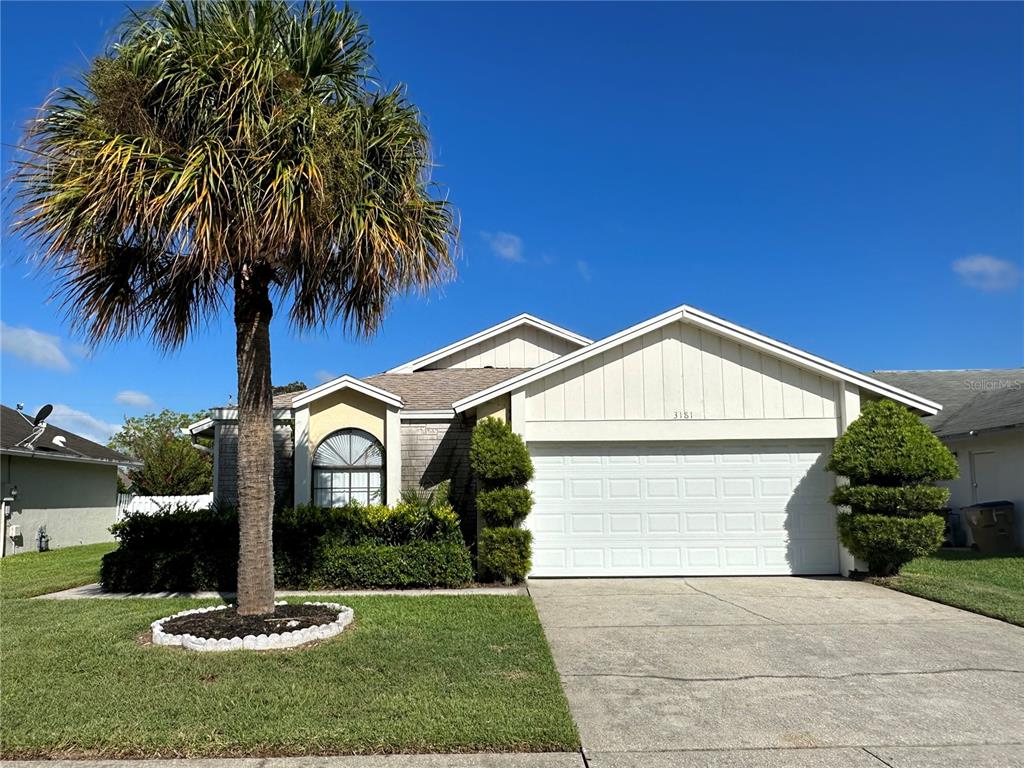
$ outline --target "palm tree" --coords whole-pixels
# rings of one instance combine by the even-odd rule
[[[94,342],[148,333],[160,348],[176,349],[231,301],[236,329],[239,438],[239,526],[238,611],[244,615],[273,613],[273,487],[272,400],[269,326],[275,305],[286,306],[296,328],[323,327],[339,318],[346,330],[369,336],[378,328],[394,295],[435,285],[452,275],[457,236],[455,212],[426,176],[431,166],[427,133],[418,112],[400,89],[380,89],[371,78],[368,32],[353,11],[324,2],[168,0],[150,11],[131,15],[109,53],[92,62],[79,87],[56,90],[29,127],[14,176],[20,216],[14,228],[38,245],[38,260],[56,272],[57,289],[72,323]]]

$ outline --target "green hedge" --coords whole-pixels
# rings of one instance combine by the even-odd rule
[[[478,544],[478,564],[485,578],[504,582],[510,584],[523,582],[530,570],[532,535],[529,530],[505,527],[486,528],[481,532]]]
[[[838,519],[838,529],[843,542],[854,556],[866,560],[873,575],[888,576],[896,574],[903,565],[913,559],[933,553],[941,546],[944,536],[944,520],[937,515],[931,514],[913,518],[868,514],[839,514]]]
[[[531,490],[524,487],[505,487],[479,492],[476,497],[477,508],[487,525],[496,527],[515,526],[524,520],[529,513],[533,502]]]
[[[398,583],[377,586],[405,586],[412,575],[420,576],[435,571],[444,575],[446,585],[462,573],[469,556],[462,540],[457,516],[448,503],[418,503],[408,499],[391,508],[379,505],[364,507],[353,505],[333,509],[308,506],[275,512],[273,532],[276,584],[282,588],[308,588],[315,574],[322,574],[324,553],[346,546],[366,553],[366,557],[381,559],[378,551],[371,555],[367,547],[383,550],[427,543],[441,545],[429,555],[437,561],[429,567],[410,567]],[[233,510],[172,510],[152,515],[132,515],[112,528],[119,543],[118,549],[104,557],[101,568],[101,583],[107,591],[129,592],[158,591],[235,590],[237,580],[238,530],[237,516]],[[354,582],[330,584],[321,577],[319,583],[326,588],[352,586]],[[403,555],[410,563],[422,555]]]
[[[338,587],[353,588],[449,587],[462,586],[473,580],[471,557],[467,548],[459,543],[424,541],[395,546],[366,543],[355,545],[345,545],[329,541],[321,544],[316,566],[307,581],[297,588],[321,589]]]
[[[485,489],[490,489],[507,486],[525,485],[533,476],[533,465],[526,446],[521,437],[512,431],[511,426],[499,419],[491,417],[482,420],[475,426],[471,438],[470,461],[474,473]]]
[[[934,513],[944,508],[950,498],[950,489],[942,487],[923,485],[896,487],[888,487],[869,485],[860,486],[838,486],[831,495],[831,503],[837,506],[849,506],[854,513],[866,513],[912,517],[920,517],[926,514]]]

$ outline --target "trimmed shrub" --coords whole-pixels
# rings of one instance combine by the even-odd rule
[[[909,409],[892,401],[880,400],[866,403],[861,414],[836,441],[828,466],[829,470],[850,479],[852,485],[898,486],[954,479],[959,475],[955,457]]]
[[[838,523],[840,539],[850,552],[867,563],[873,575],[893,575],[909,560],[935,552],[943,542],[944,522],[936,513],[948,502],[949,490],[929,485],[935,480],[956,478],[958,471],[956,461],[950,452],[911,411],[899,404],[885,400],[866,403],[861,415],[836,442],[828,464],[829,469],[849,478],[850,485],[837,487],[831,498],[833,503],[849,510],[839,512]]]
[[[479,492],[476,498],[477,509],[488,526],[502,527],[507,526],[516,526],[526,518],[532,506],[532,492],[526,487],[505,487]]]
[[[461,543],[424,541],[394,546],[367,543],[347,545],[327,540],[320,548],[316,558],[317,566],[299,588],[321,589],[331,588],[460,587],[471,581],[473,574],[469,550]]]
[[[533,465],[526,446],[521,437],[512,431],[511,426],[499,419],[491,417],[479,421],[473,431],[471,440],[470,459],[471,466],[477,478],[486,489],[490,489],[507,486],[525,485],[533,476]]]
[[[111,528],[119,543],[118,549],[102,558],[101,583],[107,591],[184,591],[207,590],[233,591],[236,587],[239,542],[237,514],[232,510],[198,510],[182,509],[150,515],[132,515]],[[308,588],[314,572],[320,572],[320,558],[328,545],[335,548],[369,545],[386,549],[424,543],[451,545],[443,551],[465,550],[456,513],[448,503],[415,503],[404,501],[392,508],[381,505],[326,508],[307,506],[276,511],[273,524],[275,579],[281,588]],[[437,567],[449,583],[459,567],[454,555],[444,554]],[[378,586],[403,586],[416,579],[407,573],[399,583]],[[421,580],[430,569],[417,568],[409,572]],[[321,582],[324,587],[342,587],[348,584]],[[467,552],[458,557],[469,563]]]
[[[871,485],[838,486],[831,495],[831,503],[837,506],[850,506],[853,513],[866,513],[912,517],[920,517],[926,514],[934,513],[944,508],[950,497],[950,489],[927,485],[919,485],[899,487],[887,487]]]
[[[880,576],[895,575],[904,564],[916,558],[933,553],[943,544],[945,521],[937,515],[931,514],[913,518],[868,514],[841,514],[838,519],[838,526],[841,538],[852,554],[866,561],[872,574]]]
[[[532,533],[526,529],[503,527],[486,528],[481,532],[478,544],[478,563],[485,578],[501,581],[507,584],[521,583],[531,569],[531,555]]]

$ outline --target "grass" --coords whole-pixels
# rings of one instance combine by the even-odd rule
[[[53,601],[16,598],[90,581],[102,549],[92,548],[90,554],[65,550],[41,557],[61,557],[67,572],[49,562],[4,563],[0,679],[0,758],[264,756],[397,752],[535,751],[578,749],[578,737],[531,599],[480,595],[412,597],[345,597],[357,615],[354,626],[339,637],[305,649],[278,652],[199,654],[139,643],[150,622],[181,609],[216,601],[155,599]]]
[[[1024,627],[1024,553],[1005,555],[987,555],[965,550],[944,550],[931,557],[920,558],[905,566],[897,577],[875,580],[890,588],[1019,625]]]
[[[64,548],[47,552],[36,552],[24,553],[0,559],[0,599],[26,598],[96,582],[99,580],[99,562],[103,555],[115,548],[114,541],[96,544]]]

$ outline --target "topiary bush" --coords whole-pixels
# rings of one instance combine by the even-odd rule
[[[833,504],[842,507],[838,517],[838,528],[841,541],[853,555],[867,562],[872,575],[893,576],[909,560],[935,552],[943,542],[944,520],[937,514],[948,502],[949,490],[931,485],[933,481],[954,479],[959,474],[955,457],[910,410],[897,403],[882,400],[866,403],[861,414],[836,441],[827,468],[849,479],[851,484],[837,487],[830,498]]]
[[[358,588],[460,587],[471,581],[473,576],[472,564],[468,549],[460,543],[448,542],[421,541],[395,546],[366,543],[348,545],[328,540],[321,545],[316,557],[316,567],[294,586],[302,589]]]
[[[841,514],[838,519],[838,527],[841,539],[852,554],[867,562],[871,573],[878,576],[890,576],[896,574],[902,565],[916,558],[932,554],[943,544],[945,523],[942,517],[931,513],[920,517],[900,517],[889,515],[865,514]]]
[[[859,418],[853,422],[836,442],[828,467],[832,471],[849,479],[852,485],[874,485],[890,487],[953,479],[959,475],[956,459],[931,431],[906,407],[888,400],[871,401],[865,405]]]
[[[477,509],[488,526],[503,527],[514,527],[523,521],[530,512],[532,505],[532,492],[526,487],[505,487],[479,492],[476,497]]]
[[[502,487],[525,485],[533,476],[533,465],[527,448],[521,437],[512,431],[511,427],[500,419],[489,417],[478,422],[473,431],[471,440],[470,461],[473,472],[480,483],[487,489]]]
[[[531,568],[531,555],[532,533],[527,529],[504,527],[494,527],[482,530],[478,544],[478,565],[485,579],[501,581],[507,584],[520,583],[525,579]]]

